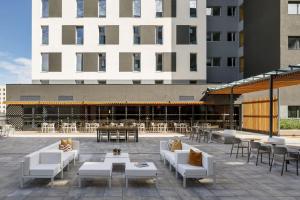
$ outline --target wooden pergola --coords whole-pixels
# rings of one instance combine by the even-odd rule
[[[241,95],[247,93],[256,92],[258,91],[269,90],[269,104],[270,108],[269,119],[269,134],[271,138],[273,134],[273,99],[274,101],[273,93],[273,89],[276,89],[284,87],[292,86],[300,84],[300,66],[288,66],[290,67],[280,69],[267,73],[245,79],[228,84],[215,88],[210,88],[207,90],[207,94],[214,95],[230,95],[230,101],[231,106],[230,113],[230,126],[233,130],[233,95]]]

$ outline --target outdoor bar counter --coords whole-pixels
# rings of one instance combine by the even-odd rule
[[[100,127],[98,128],[97,129],[97,142],[100,142],[100,132],[103,131],[107,131],[108,133],[108,140],[110,140],[110,135],[111,131],[125,131],[126,133],[126,138],[129,138],[127,137],[128,135],[128,131],[134,131],[135,133],[135,142],[138,142],[138,128],[136,127]]]

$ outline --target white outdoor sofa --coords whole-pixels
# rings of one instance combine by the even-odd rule
[[[182,150],[175,150],[175,152],[171,152],[168,147],[168,141],[160,141],[160,155],[165,164],[168,162],[171,171],[173,166],[176,172],[176,177],[177,179],[179,173],[183,178],[183,187],[186,187],[186,180],[189,178],[203,178],[212,177],[213,179],[214,184],[216,183],[215,164],[213,156],[210,155],[202,151],[202,162],[203,166],[193,166],[189,164],[188,165],[188,160],[190,149],[192,149],[195,151],[200,151],[200,150],[196,148],[185,143],[182,143]]]
[[[64,152],[61,150],[59,148],[60,141],[25,156],[23,161],[21,161],[20,172],[20,187],[22,188],[26,179],[43,178],[47,178],[51,179],[51,184],[53,185],[54,178],[61,172],[61,178],[63,178],[63,169],[68,166],[69,169],[69,165],[73,160],[75,166],[75,160],[79,160],[79,148],[80,144],[79,141],[73,141],[73,150],[68,152]]]

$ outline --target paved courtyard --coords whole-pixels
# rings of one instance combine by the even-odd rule
[[[0,138],[0,199],[23,200],[65,200],[69,199],[96,200],[118,200],[122,199],[127,200],[152,200],[156,199],[167,200],[210,200],[214,199],[218,200],[229,199],[227,200],[240,199],[248,200],[261,199],[280,199],[291,200],[300,199],[300,177],[296,176],[294,167],[290,167],[290,170],[281,177],[280,174],[280,167],[276,167],[272,173],[268,173],[268,164],[261,164],[256,167],[253,162],[247,163],[246,157],[235,159],[235,157],[229,158],[230,145],[218,144],[207,144],[192,142],[187,142],[195,145],[200,149],[209,153],[216,157],[217,165],[217,183],[214,187],[212,180],[206,179],[200,180],[190,180],[186,189],[182,187],[182,179],[176,179],[174,172],[170,172],[166,166],[160,161],[159,152],[159,141],[168,139],[169,138],[140,138],[139,143],[96,143],[95,138],[80,138],[81,146],[80,162],[77,162],[76,166],[71,166],[70,170],[64,173],[65,176],[63,180],[57,178],[53,187],[49,187],[49,180],[37,180],[27,183],[23,189],[19,189],[18,175],[19,161],[27,154],[58,141],[58,138]],[[122,174],[114,174],[111,190],[106,185],[105,180],[85,180],[83,189],[78,187],[76,173],[83,161],[103,161],[106,152],[110,152],[115,147],[121,147],[124,152],[129,152],[132,161],[151,161],[155,163],[158,169],[158,188],[150,180],[146,181],[141,180],[137,181],[130,181],[128,190],[126,189],[123,181]]]

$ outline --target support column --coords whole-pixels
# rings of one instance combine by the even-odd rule
[[[233,130],[234,128],[234,122],[233,124],[234,120],[234,106],[233,91],[233,87],[231,87],[230,100],[230,119],[229,117],[230,123],[229,121],[230,125],[230,129]]]
[[[273,135],[273,83],[274,75],[272,75],[270,76],[269,85],[269,109],[270,107],[269,112],[269,126],[270,124],[269,131],[269,136],[272,137]]]

